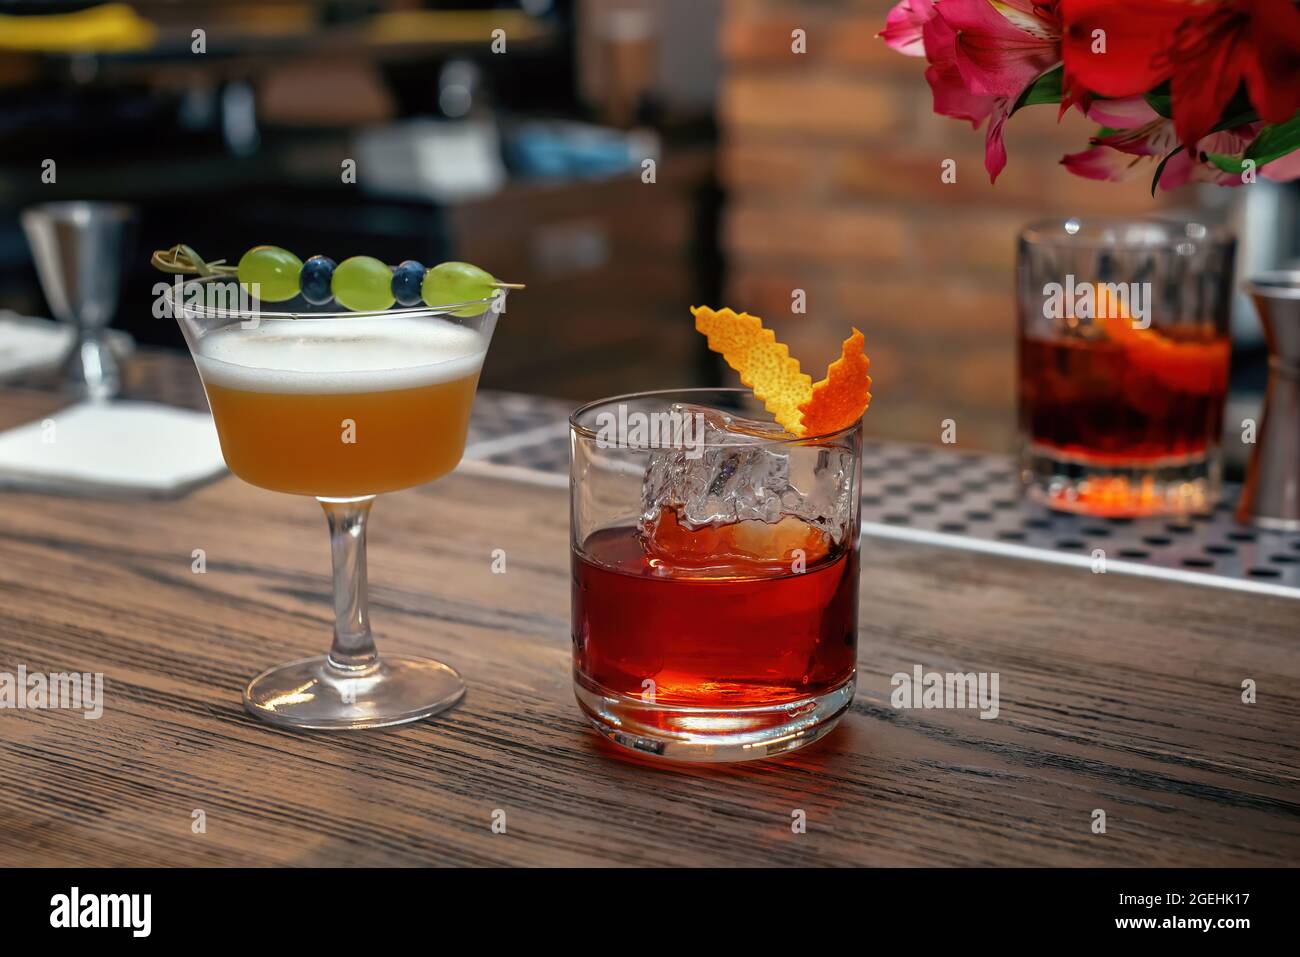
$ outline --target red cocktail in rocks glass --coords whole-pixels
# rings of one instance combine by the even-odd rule
[[[1234,239],[1222,231],[1196,223],[1169,221],[1082,221],[1073,219],[1032,224],[1021,234],[1018,261],[1019,362],[1019,411],[1024,487],[1031,497],[1057,509],[1112,517],[1199,512],[1210,509],[1220,494],[1220,438],[1230,359],[1229,325]]]
[[[827,435],[793,438],[755,406],[748,390],[687,390],[624,396],[587,405],[572,416],[571,510],[575,692],[581,706],[598,730],[617,743],[647,753],[680,760],[719,761],[765,757],[805,745],[830,729],[852,701],[856,658],[861,423]]]

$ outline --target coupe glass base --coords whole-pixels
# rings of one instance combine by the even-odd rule
[[[385,655],[369,668],[351,672],[331,665],[326,655],[305,659],[269,669],[252,680],[243,693],[244,706],[249,713],[272,724],[297,728],[327,730],[377,728],[417,721],[451,708],[461,700],[466,689],[459,674],[449,666],[431,659]]]
[[[575,674],[575,694],[581,707],[597,730],[614,743],[643,755],[679,762],[732,762],[767,759],[806,746],[831,731],[851,705],[855,690],[855,675],[821,695],[765,707],[711,708],[660,705],[595,687],[581,675]]]

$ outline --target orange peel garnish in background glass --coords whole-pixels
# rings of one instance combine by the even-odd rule
[[[764,327],[759,317],[725,308],[718,311],[702,306],[692,308],[696,329],[707,337],[709,348],[721,355],[782,427],[792,435],[800,437],[827,434],[850,426],[862,416],[870,402],[869,360],[864,351],[864,337],[856,327],[842,345],[841,356],[828,367],[826,378],[814,384],[810,376],[802,372],[798,360],[790,356],[788,347],[777,341],[773,331]]]
[[[1122,303],[1117,302],[1111,308],[1107,289],[1103,286],[1097,289],[1096,304],[1096,318],[1109,338],[1122,347],[1131,363],[1172,389],[1192,394],[1207,395],[1221,392],[1226,388],[1230,359],[1230,342],[1226,339],[1211,342],[1177,341],[1153,327],[1138,328],[1133,325],[1132,317]]]

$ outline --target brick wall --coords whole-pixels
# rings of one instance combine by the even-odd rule
[[[1009,449],[1014,432],[1015,356],[1013,269],[1017,228],[1029,220],[1055,214],[1135,214],[1153,210],[1148,179],[1126,184],[1095,183],[1070,176],[1057,162],[1063,153],[1085,148],[1092,125],[1074,113],[1057,124],[1055,106],[1031,107],[1019,113],[1007,127],[1008,165],[992,187],[983,168],[983,130],[933,114],[922,60],[900,56],[875,38],[891,5],[885,0],[728,0],[723,6],[720,171],[728,197],[723,239],[730,269],[726,304],[760,314],[818,378],[852,323],[865,333],[875,387],[868,429],[876,435],[937,442],[942,419],[955,418],[961,446]],[[793,289],[807,291],[807,315],[791,314]],[[806,30],[807,53],[791,52],[791,31]],[[956,184],[941,183],[941,163],[956,160]]]

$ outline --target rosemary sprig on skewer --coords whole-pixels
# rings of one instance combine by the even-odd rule
[[[179,244],[167,250],[155,250],[151,257],[151,264],[161,271],[174,274],[196,273],[202,277],[218,275],[225,276],[235,276],[238,267],[225,264],[224,259],[207,263],[191,246]]]

